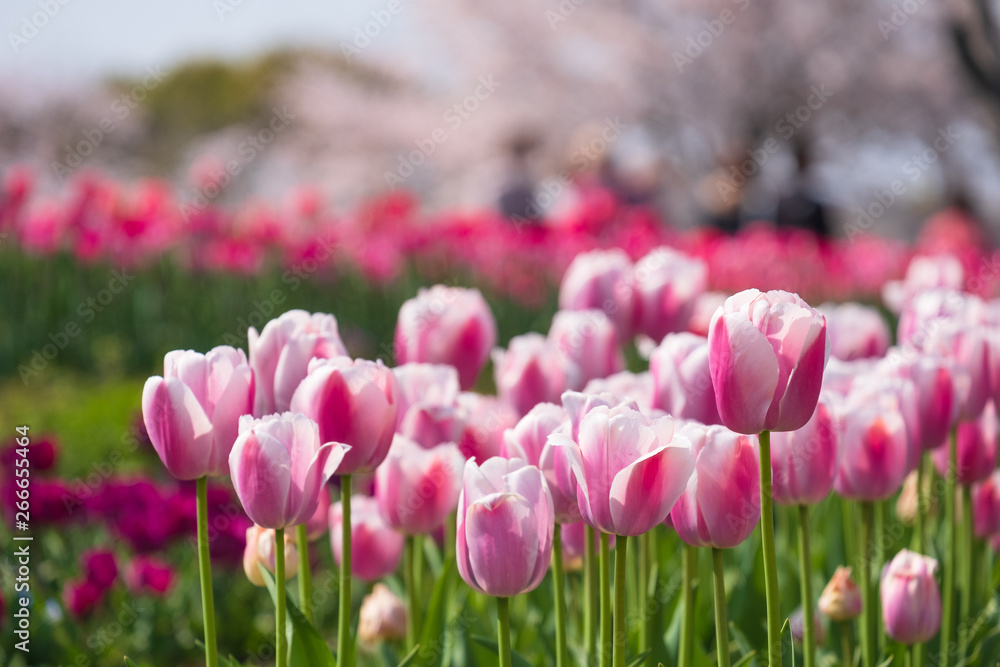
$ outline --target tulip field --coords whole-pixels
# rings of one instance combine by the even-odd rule
[[[69,182],[54,195],[35,190],[31,172],[11,170],[0,188],[0,328],[3,526],[0,663],[8,665],[332,666],[741,667],[992,667],[1000,662],[1000,277],[994,252],[956,240],[913,246],[869,233],[839,241],[757,224],[735,234],[673,228],[650,210],[592,192],[558,217],[535,223],[507,220],[494,211],[429,213],[400,193],[336,212],[309,189],[294,192],[285,204],[189,207],[161,182],[120,183],[91,173]]]

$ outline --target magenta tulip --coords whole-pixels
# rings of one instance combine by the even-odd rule
[[[149,377],[144,387],[142,399],[143,419],[150,441],[169,472],[178,479],[191,480],[206,476],[223,476],[229,474],[228,457],[238,433],[240,416],[252,412],[254,388],[253,375],[243,351],[221,345],[203,355],[192,351],[173,351],[166,354],[164,361],[164,377]]]
[[[987,479],[997,466],[998,456],[998,433],[997,412],[991,400],[977,420],[959,422],[957,429],[957,445],[956,476],[957,482],[962,485],[970,485]],[[932,458],[937,469],[943,476],[947,476],[949,454],[948,447],[942,447],[932,452]]]
[[[509,460],[496,457],[487,460],[481,467],[471,460],[466,463],[458,510],[456,544],[458,569],[464,581],[476,591],[496,597],[509,597],[532,590],[542,582],[550,561],[554,528],[552,499],[540,470],[521,460]]]
[[[333,442],[322,443],[317,424],[306,416],[300,414],[285,413],[254,420],[249,414],[240,419],[239,435],[228,459],[234,488],[247,515],[257,524],[266,528],[278,529],[305,523],[316,512],[320,490],[338,469],[349,447]]]
[[[826,304],[818,308],[826,317],[831,347],[831,356],[845,361],[884,356],[889,346],[890,334],[886,321],[876,308],[855,303],[844,303],[838,305]]]
[[[706,425],[721,424],[709,364],[707,339],[690,333],[668,334],[650,355],[650,372],[654,387],[652,407],[663,410],[675,418],[696,421]]]
[[[764,293],[751,289],[730,297],[714,316],[709,333],[709,362],[720,416],[724,425],[738,433],[755,434],[765,431],[793,431],[803,426],[813,414],[819,397],[828,351],[825,318],[795,294],[778,291]]]
[[[296,390],[292,400],[292,409],[318,422],[321,441],[339,443],[351,447],[337,470],[338,475],[371,472],[383,461],[391,444],[397,417],[396,380],[391,371],[381,363],[343,357],[329,360],[316,359],[310,364],[309,373]]]
[[[428,289],[421,289],[416,297],[406,301],[400,309],[395,332],[395,354],[398,365],[413,362],[450,365],[456,368],[463,389],[471,389],[497,340],[496,323],[488,305],[478,290],[436,285]]]
[[[667,416],[652,421],[640,413],[625,407],[610,408],[601,405],[586,413],[580,424],[578,442],[561,433],[552,434],[549,439],[554,445],[566,447],[577,484],[577,499],[583,520],[602,532],[628,536],[642,535],[663,521],[683,491],[694,469],[695,463],[687,439],[675,438],[673,420]]]
[[[631,273],[631,282],[634,295],[634,313],[635,331],[658,341],[668,334],[687,330],[696,300],[706,290],[708,279],[708,268],[703,260],[691,257],[669,247],[660,247],[651,251],[635,264]]]
[[[909,452],[908,436],[903,418],[897,410],[886,410],[885,404],[848,400],[841,412],[839,465],[834,484],[835,491],[844,498],[866,501],[876,501],[888,498],[899,489],[906,475]]]
[[[375,494],[381,512],[390,526],[407,534],[423,534],[432,532],[443,525],[447,517],[455,510],[462,485],[462,477],[465,460],[456,444],[449,443],[426,449],[404,436],[396,435],[386,459],[376,471]]]
[[[390,526],[385,520],[379,510],[377,501],[373,497],[355,494],[351,498],[351,563],[353,575],[367,582],[374,581],[388,576],[397,570],[402,556],[404,545],[404,537]],[[341,502],[336,502],[331,508],[329,525],[332,552],[337,565],[341,564],[342,550],[342,531],[343,509]]]
[[[775,502],[787,505],[808,505],[815,504],[826,498],[832,488],[838,467],[839,441],[839,421],[833,396],[822,396],[812,417],[802,428],[796,431],[774,433],[771,438],[772,492]]]
[[[627,254],[619,249],[597,250],[577,255],[564,273],[559,293],[558,303],[561,310],[583,310],[600,309],[614,322],[622,340],[631,338],[633,327],[634,299],[631,274],[632,264]]]
[[[975,532],[975,536],[981,539],[985,539],[1000,533],[1000,470],[994,470],[986,479],[974,485],[972,489],[972,501]]]
[[[310,361],[314,358],[332,358],[346,355],[347,351],[339,335],[337,320],[333,315],[318,313],[311,314],[302,310],[291,310],[268,322],[260,333],[252,326],[248,331],[248,345],[251,365],[256,383],[256,392],[253,414],[258,417],[289,410],[292,397],[299,384],[307,375]]]
[[[884,568],[881,577],[881,596],[883,621],[887,635],[896,641],[906,644],[914,644],[928,641],[937,634],[941,623],[941,601],[939,589],[935,576],[938,564],[935,559],[903,549]]]
[[[582,389],[591,379],[602,378],[624,370],[625,362],[616,328],[609,318],[601,310],[583,310],[579,311],[560,311],[554,316],[548,336],[567,361],[567,388],[577,390]]]
[[[567,387],[567,365],[554,343],[537,333],[530,333],[512,338],[507,350],[495,350],[493,355],[495,380],[499,397],[508,404],[520,415],[527,414],[536,404],[544,402],[556,402]]]
[[[697,547],[731,548],[740,544],[752,533],[760,518],[760,486],[757,436],[737,434],[721,426],[706,426],[690,422],[681,427],[679,435],[691,441],[695,467],[683,492],[670,512],[671,522],[679,537],[687,543]]]

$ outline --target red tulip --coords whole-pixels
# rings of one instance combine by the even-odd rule
[[[131,560],[126,570],[125,579],[128,587],[134,594],[151,594],[157,596],[163,596],[170,590],[176,577],[175,571],[169,564],[150,556],[138,556]]]

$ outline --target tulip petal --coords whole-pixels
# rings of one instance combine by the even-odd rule
[[[148,379],[144,387],[142,401],[144,422],[150,439],[161,460],[173,476],[182,480],[198,479],[209,473],[209,465],[212,455],[212,425],[193,392],[177,378],[163,378],[154,376]]]
[[[694,458],[686,447],[665,446],[651,452],[620,471],[615,477],[610,490],[610,510],[614,525],[614,533],[619,535],[636,536],[647,532],[664,520],[684,490],[695,466]]]
[[[286,509],[289,495],[291,463],[289,453],[280,441],[267,433],[250,430],[241,435],[230,455],[230,466],[233,485],[248,515],[256,524],[268,528],[282,528],[286,527]]]
[[[540,548],[536,526],[531,507],[524,497],[512,493],[491,494],[471,505],[467,510],[465,530],[470,547],[469,559],[477,580],[490,596],[511,597],[526,591],[536,564]]]
[[[721,318],[713,320],[709,334],[711,374],[720,416],[730,430],[747,434],[754,434],[764,430],[765,419],[778,383],[779,373],[778,361],[773,348],[766,338],[742,312],[725,313]]]

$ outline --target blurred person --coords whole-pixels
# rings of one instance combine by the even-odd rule
[[[729,234],[734,234],[739,230],[743,221],[744,202],[750,181],[756,173],[756,168],[745,168],[744,162],[750,162],[741,143],[740,148],[731,147],[727,150],[720,151],[716,158],[716,167],[698,182],[695,189],[695,197],[701,210],[701,216],[704,224]]]
[[[538,224],[543,215],[536,201],[536,179],[530,164],[532,155],[536,152],[539,145],[538,138],[528,132],[513,136],[507,143],[506,150],[507,162],[505,180],[498,198],[498,208],[503,216],[513,221],[521,222],[526,221],[531,224]]]
[[[816,190],[811,147],[807,139],[797,135],[793,142],[796,170],[786,192],[779,198],[775,218],[776,226],[780,228],[803,229],[811,231],[821,238],[828,238],[830,234],[829,216],[825,205],[817,194]]]

